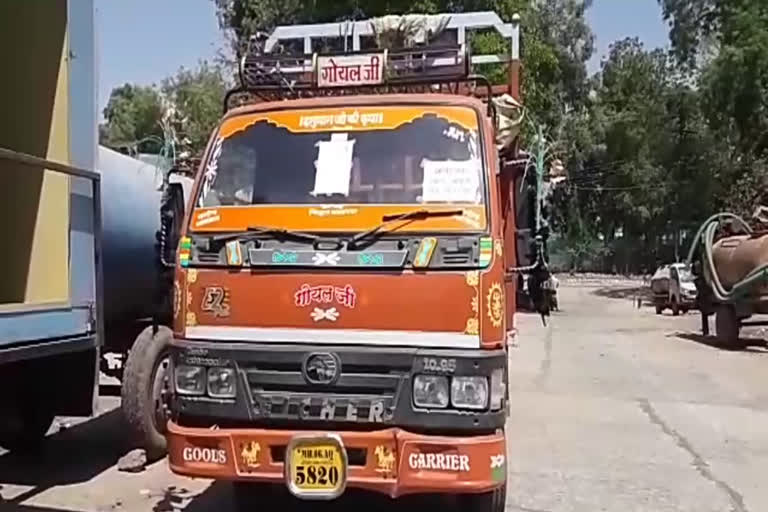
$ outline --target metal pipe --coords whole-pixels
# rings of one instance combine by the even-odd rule
[[[15,151],[5,148],[0,148],[0,159],[18,163],[32,167],[36,167],[62,173],[67,175],[81,177],[96,181],[100,181],[100,176],[98,173],[41,158],[24,153]]]

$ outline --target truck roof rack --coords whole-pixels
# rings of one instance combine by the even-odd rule
[[[243,94],[264,101],[292,98],[392,92],[422,92],[477,93],[477,85],[482,87],[488,100],[495,90],[485,76],[473,73],[473,64],[509,64],[510,82],[506,88],[513,96],[517,96],[517,68],[519,64],[519,17],[515,16],[513,23],[505,23],[493,12],[471,13],[424,15],[410,15],[426,21],[439,21],[441,39],[456,39],[442,44],[418,44],[394,50],[376,48],[373,40],[383,18],[319,24],[279,26],[267,37],[263,34],[253,35],[239,66],[240,86],[228,92],[225,98],[225,112],[233,95]],[[471,55],[466,44],[468,30],[495,29],[508,43],[508,53],[500,55]],[[322,53],[312,51],[316,43],[328,45],[329,40],[344,50]],[[364,41],[370,49],[361,49]],[[302,51],[295,47],[301,41]]]

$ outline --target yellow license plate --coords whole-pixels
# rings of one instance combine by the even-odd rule
[[[346,484],[347,463],[345,450],[339,438],[335,436],[303,438],[294,439],[288,448],[287,458],[288,470],[286,475],[289,488],[294,495],[304,498],[335,498],[343,492]]]

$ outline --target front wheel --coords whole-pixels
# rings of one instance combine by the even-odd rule
[[[146,450],[147,460],[155,460],[165,455],[167,448],[165,436],[168,417],[165,401],[170,390],[169,359],[169,349],[173,334],[166,326],[160,326],[155,335],[151,326],[143,330],[132,345],[126,364],[122,384],[122,407],[123,413],[134,435]]]
[[[467,494],[459,496],[459,509],[464,511],[473,512],[504,512],[506,500],[506,483],[500,487],[492,491],[479,494]]]
[[[719,307],[716,312],[715,324],[716,330],[716,335],[718,343],[721,347],[731,350],[736,350],[743,349],[745,345],[741,342],[739,337],[740,329],[740,322],[737,316],[735,308],[731,305],[726,304]]]

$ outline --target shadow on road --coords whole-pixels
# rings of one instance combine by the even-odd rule
[[[596,289],[591,292],[594,295],[601,297],[615,299],[636,299],[637,297],[641,297],[645,303],[650,303],[652,297],[650,289],[646,286],[635,286],[631,287],[624,287],[620,288],[614,287],[604,287]]]
[[[5,484],[32,486],[32,488],[9,501],[2,502],[0,498],[0,510],[3,503],[11,503],[20,510],[38,510],[34,507],[21,508],[20,503],[55,486],[75,484],[88,481],[115,464],[120,456],[131,448],[130,442],[126,439],[123,418],[118,408],[98,417],[52,435],[46,440],[40,453],[30,454],[6,453],[0,457],[0,485]]]
[[[458,510],[455,500],[450,497],[434,496],[407,496],[399,498],[395,501],[386,496],[377,493],[355,490],[347,490],[341,498],[331,501],[306,501],[293,498],[284,487],[272,487],[254,486],[253,492],[257,495],[256,502],[261,504],[260,508],[267,510],[278,510],[284,512],[321,512],[358,511],[375,512],[380,511],[417,512],[430,509],[451,510]],[[234,510],[235,503],[233,497],[232,484],[228,482],[216,482],[189,502],[183,510],[187,512],[208,512],[212,510]],[[178,509],[180,501],[172,497],[155,506],[152,512],[171,512]]]
[[[726,351],[760,353],[767,353],[765,349],[768,349],[768,343],[763,338],[741,336],[740,340],[746,347],[742,349],[730,349],[720,346],[715,336],[706,336],[697,333],[683,332],[678,332],[668,335],[670,337],[675,337],[683,340],[690,341],[714,348]]]
[[[73,512],[72,509],[56,508],[49,507],[43,506],[27,505],[13,504],[12,508],[0,508],[0,510],[6,510],[16,512]],[[10,502],[5,502],[0,499],[0,507],[4,506],[11,507]],[[4,504],[8,503],[8,505]]]

